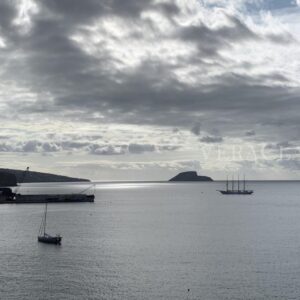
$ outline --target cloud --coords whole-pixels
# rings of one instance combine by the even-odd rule
[[[191,132],[197,136],[199,136],[201,131],[201,125],[198,121],[191,129]]]
[[[181,148],[180,142],[177,138],[171,142],[167,139],[165,140],[162,136],[153,138],[153,144],[145,143],[145,135],[140,133],[133,134],[130,130],[126,131],[124,127],[121,131],[123,135],[122,142],[120,142],[120,132],[116,132],[116,136],[112,135],[103,128],[102,135],[74,133],[65,133],[61,132],[44,134],[39,132],[34,132],[30,133],[31,139],[27,140],[23,138],[25,131],[11,136],[4,135],[1,143],[0,144],[0,152],[14,153],[47,153],[55,155],[75,153],[73,154],[88,154],[100,156],[135,154],[140,155],[149,152],[155,152],[159,153],[175,151]]]
[[[223,138],[218,136],[206,136],[200,139],[200,141],[204,143],[219,143],[223,142]]]
[[[250,131],[246,131],[245,135],[249,137],[251,136],[255,136],[256,134],[257,133],[253,130],[248,130]]]
[[[300,169],[300,160],[298,159],[288,159],[286,160],[282,160],[278,161],[278,164],[282,167],[289,170],[295,171],[299,171]]]
[[[96,155],[118,155],[123,154],[126,152],[126,148],[128,147],[121,145],[122,146],[116,145],[118,146],[108,145],[91,145],[90,148],[90,153]]]
[[[183,146],[179,145],[162,145],[157,147],[159,151],[174,151],[179,149]]]
[[[48,113],[52,115],[59,110],[68,110],[70,118],[80,118],[76,113],[81,108],[80,119],[87,117],[97,120],[93,115],[97,111],[100,118],[109,122],[114,119],[120,122],[128,122],[169,125],[186,125],[194,112],[201,111],[215,114],[225,109],[237,108],[246,114],[250,103],[246,95],[255,97],[255,106],[262,98],[264,103],[271,105],[269,98],[275,96],[274,101],[276,106],[276,97],[279,87],[264,83],[277,81],[289,83],[289,78],[282,75],[276,78],[267,73],[263,76],[257,74],[247,75],[226,71],[226,65],[233,63],[219,54],[223,48],[234,47],[246,41],[251,41],[257,44],[261,43],[261,34],[256,33],[237,17],[223,13],[215,14],[222,20],[210,25],[203,15],[195,24],[182,25],[175,21],[168,23],[170,27],[164,34],[143,20],[142,13],[150,10],[162,14],[162,7],[179,16],[184,8],[183,4],[177,5],[148,1],[130,1],[126,7],[119,1],[104,4],[96,1],[74,2],[71,9],[68,1],[62,3],[53,0],[39,5],[39,14],[32,16],[32,30],[24,39],[17,37],[25,57],[21,56],[8,72],[22,69],[28,76],[14,77],[26,85],[32,87],[38,99],[20,104],[19,109],[25,113]],[[131,40],[137,33],[140,24],[143,29],[139,38],[133,44]],[[277,98],[288,98],[290,92],[283,88]],[[152,37],[160,41],[153,46]],[[135,60],[134,67],[130,69],[131,59]],[[40,95],[41,90],[48,91],[45,95]],[[197,51],[201,51],[202,57],[198,58]],[[204,62],[206,56],[213,61]],[[200,76],[201,70],[205,72],[205,77]],[[193,85],[194,80],[199,83],[198,87]],[[233,95],[243,95],[242,100]],[[162,52],[160,47],[165,47],[166,51]],[[127,19],[132,18],[132,25]],[[95,25],[98,31],[92,30]],[[82,105],[83,98],[86,105]],[[133,49],[130,45],[136,45]]]
[[[265,148],[267,149],[278,150],[288,148],[295,148],[295,144],[294,146],[291,142],[287,141],[282,141],[284,142],[275,143],[277,144],[271,143],[272,144],[267,144]]]
[[[242,22],[237,18],[233,16],[226,16],[228,23],[223,25],[218,28],[211,28],[205,24],[201,23],[194,25],[184,26],[179,30],[178,35],[181,40],[188,42],[192,42],[196,43],[198,49],[201,55],[207,56],[209,57],[218,56],[218,52],[225,47],[229,47],[235,42],[241,43],[245,41],[252,40],[258,40],[261,38],[251,30]]]
[[[154,145],[146,144],[129,144],[128,149],[129,153],[136,154],[140,154],[146,152],[154,152],[156,148],[155,147]]]
[[[37,150],[40,145],[40,143],[34,140],[30,141],[29,141],[24,144],[23,143],[22,150],[24,152],[37,152]]]
[[[199,161],[195,160],[176,160],[172,161],[159,161],[147,162],[149,161],[141,162],[117,162],[113,161],[99,162],[91,164],[87,162],[83,162],[78,164],[70,163],[72,164],[64,164],[65,166],[78,167],[84,168],[85,167],[92,167],[96,166],[98,168],[106,168],[111,167],[112,169],[131,170],[144,170],[148,168],[154,169],[158,168],[162,169],[166,169],[174,171],[179,170],[200,170],[201,168]]]

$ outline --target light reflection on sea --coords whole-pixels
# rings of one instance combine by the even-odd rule
[[[36,239],[44,208],[42,204],[0,205],[0,299],[178,299],[297,299],[299,295],[300,253],[300,184],[296,182],[265,182],[248,184],[256,191],[253,196],[223,196],[215,190],[223,188],[223,183],[97,183],[95,187],[96,203],[50,204],[48,208],[48,229],[50,233],[61,233],[63,237],[62,247],[39,244]],[[60,192],[79,191],[89,187],[89,183],[70,184],[46,184],[22,185],[27,192]]]

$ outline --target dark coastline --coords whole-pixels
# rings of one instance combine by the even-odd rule
[[[13,174],[16,178],[17,183],[35,183],[62,182],[90,182],[90,180],[81,178],[70,177],[68,176],[58,175],[49,173],[30,171],[18,170],[14,169],[10,169],[0,168],[0,172],[9,174]]]

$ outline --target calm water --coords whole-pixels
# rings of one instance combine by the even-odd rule
[[[64,236],[62,246],[45,245],[37,243],[36,238],[44,206],[32,204],[26,205],[0,205],[0,299],[271,299],[300,299],[300,183],[270,183],[250,183],[256,194],[250,196],[222,196],[215,190],[224,186],[220,183],[140,184],[97,184],[95,203],[69,204],[49,204],[48,222],[49,233],[60,233]],[[55,191],[57,187],[49,185],[48,189]],[[61,185],[58,190],[71,188]],[[84,186],[76,185],[79,190]]]

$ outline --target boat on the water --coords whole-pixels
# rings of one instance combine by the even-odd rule
[[[232,178],[231,190],[229,187],[228,177],[227,176],[226,185],[226,190],[219,190],[220,193],[224,195],[249,195],[253,194],[254,191],[252,190],[247,190],[246,187],[246,181],[244,176],[243,184],[243,188],[241,190],[240,187],[240,181],[238,177],[237,185],[237,189],[235,189],[234,184],[234,178]]]
[[[54,244],[59,245],[61,244],[62,237],[58,234],[54,236],[52,236],[46,233],[47,215],[47,204],[46,202],[45,209],[45,210],[42,221],[40,226],[38,238],[38,242],[50,244]]]

